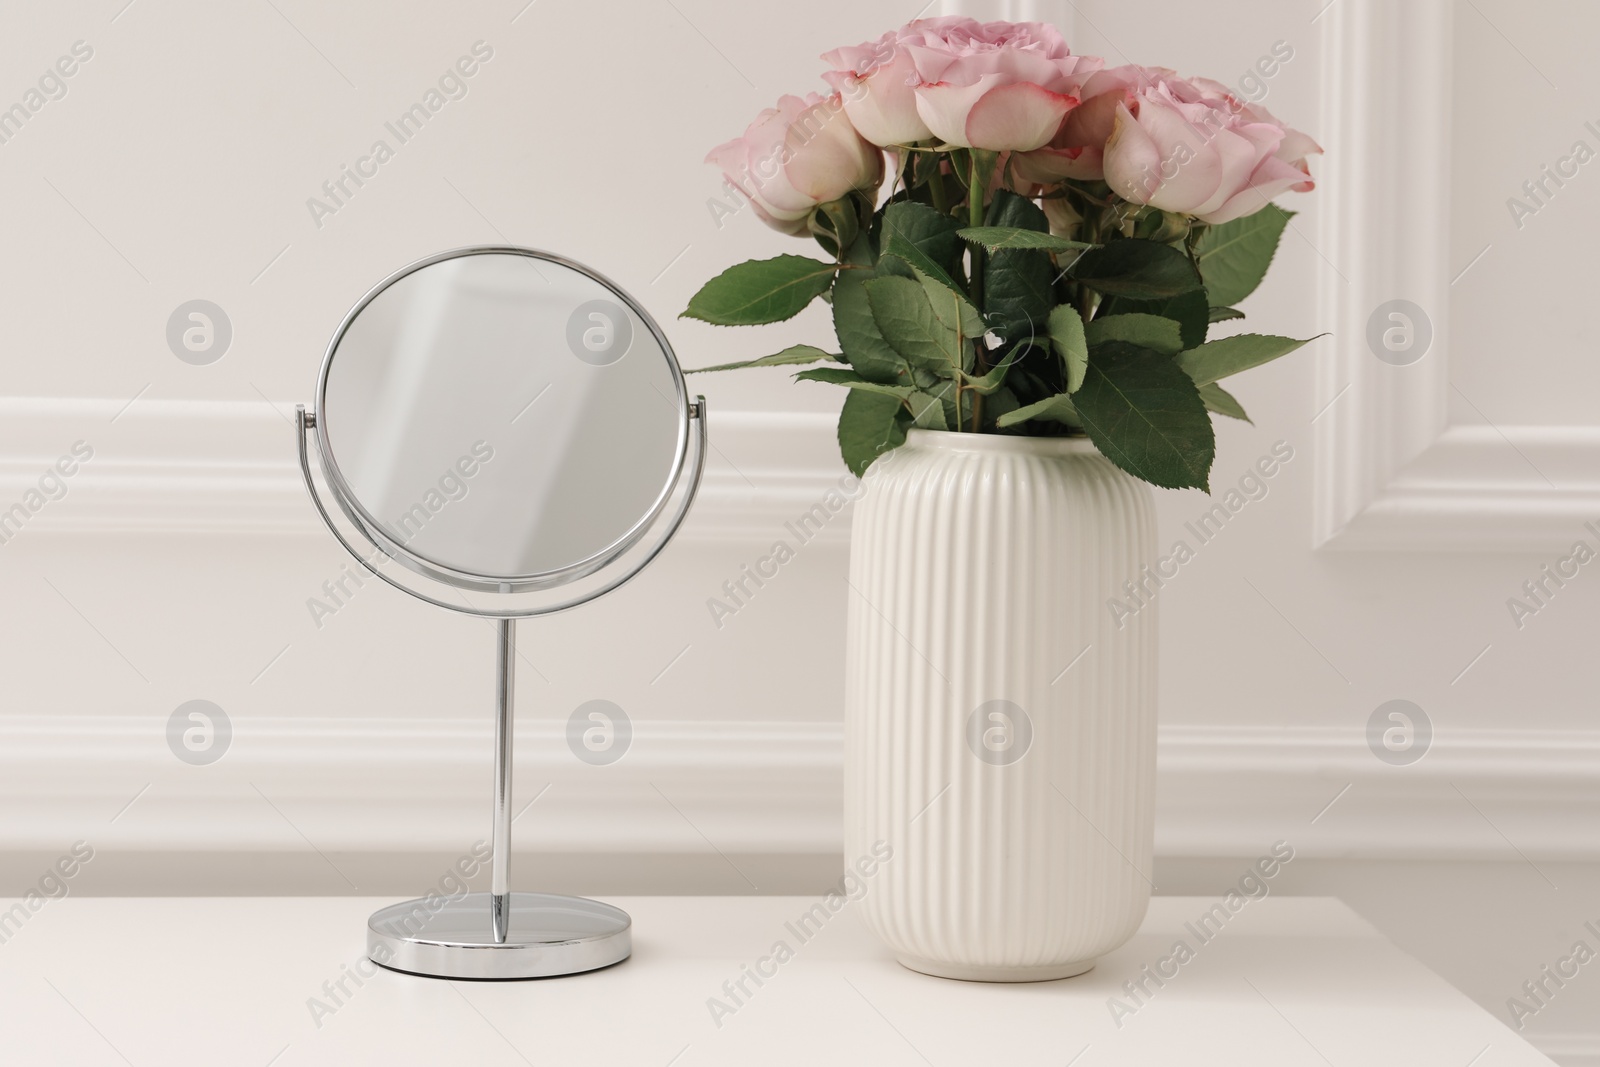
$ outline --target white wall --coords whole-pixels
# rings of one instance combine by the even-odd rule
[[[0,43],[6,103],[80,39],[95,53],[0,152],[8,253],[0,269],[7,353],[0,388],[0,508],[80,439],[96,451],[68,491],[0,550],[0,891],[16,891],[77,838],[98,847],[81,892],[400,892],[420,888],[486,828],[491,631],[371,584],[317,628],[305,605],[345,562],[315,521],[294,472],[289,412],[308,399],[326,338],[353,300],[397,265],[448,246],[505,240],[572,254],[622,282],[655,313],[690,367],[827,338],[816,308],[783,327],[743,333],[674,319],[699,282],[737,260],[797,250],[744,214],[719,229],[705,206],[718,181],[700,158],[780,93],[818,87],[816,53],[904,22],[914,4],[818,2],[800,16],[702,0],[581,6],[552,0],[338,7],[295,0],[248,6],[112,1],[8,10]],[[1557,2],[1388,5],[1372,0],[1126,4],[1011,4],[1058,19],[1080,50],[1235,80],[1282,39],[1296,55],[1270,83],[1266,104],[1328,147],[1267,284],[1246,306],[1258,331],[1333,334],[1234,388],[1257,422],[1221,428],[1215,482],[1228,485],[1280,439],[1296,459],[1162,593],[1161,891],[1211,891],[1279,837],[1299,850],[1292,892],[1337,892],[1493,1012],[1600,915],[1600,747],[1586,665],[1600,589],[1587,567],[1519,631],[1505,602],[1600,517],[1593,347],[1584,328],[1600,164],[1589,165],[1518,231],[1503,201],[1600,122],[1600,85],[1584,54],[1598,16]],[[838,864],[839,715],[846,516],[718,630],[704,603],[839,474],[829,423],[839,395],[773,371],[692,380],[711,400],[715,466],[684,536],[638,583],[586,611],[523,624],[518,791],[540,800],[517,824],[521,870],[586,891],[806,891]],[[480,39],[495,53],[454,100],[319,229],[304,203]],[[1600,1062],[1600,978],[1584,973],[1526,1031],[1573,1062]],[[633,752],[607,769],[573,760],[559,734],[569,711],[595,696],[617,701],[639,728]],[[1379,366],[1361,339],[1372,306],[1399,296],[1427,307],[1440,339],[1414,367]],[[1419,703],[1437,730],[1430,753],[1410,768],[1384,765],[1366,747],[1367,717],[1392,697]],[[225,708],[236,736],[213,766],[183,765],[165,747],[167,715],[196,697]],[[167,350],[167,316],[195,297],[225,308],[235,339],[219,363],[191,367]],[[1159,496],[1164,544],[1207,504],[1189,491]]]

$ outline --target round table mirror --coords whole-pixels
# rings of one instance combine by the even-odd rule
[[[620,962],[631,952],[631,919],[618,908],[585,899],[510,890],[515,619],[572,608],[621,586],[655,558],[683,521],[699,482],[707,449],[703,397],[689,401],[677,362],[660,328],[632,298],[599,274],[564,258],[520,248],[472,248],[433,256],[393,274],[358,303],[335,332],[318,376],[315,412],[297,411],[300,466],[312,501],[334,535],[373,575],[433,605],[497,620],[497,666],[491,878],[488,893],[408,901],[378,910],[368,923],[368,956],[384,967],[426,976],[481,979],[547,977],[590,970]],[[310,432],[333,507],[327,507],[312,471]],[[401,562],[409,581],[384,564]]]
[[[687,399],[680,371],[658,327],[625,294],[593,273],[570,262],[517,250],[493,249],[435,257],[391,277],[358,304],[338,331],[324,363],[317,399],[319,441],[342,499],[373,538],[400,561],[444,580],[477,586],[488,580],[518,589],[559,584],[591,572],[623,553],[646,532],[665,505],[683,463],[688,443]]]

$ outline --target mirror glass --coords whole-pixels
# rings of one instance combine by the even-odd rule
[[[318,404],[318,433],[331,464],[330,477],[367,525],[429,563],[478,578],[540,580],[575,569],[581,574],[612,559],[644,533],[668,497],[687,447],[687,401],[675,360],[656,327],[618,290],[573,265],[517,252],[489,251],[457,254],[428,263],[386,283],[351,314],[325,362]]]

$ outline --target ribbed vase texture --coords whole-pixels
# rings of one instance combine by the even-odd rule
[[[1150,489],[1117,469],[1084,440],[912,431],[906,444],[875,461],[852,519],[846,689],[845,805],[847,865],[885,842],[893,857],[876,869],[859,904],[870,927],[912,969],[953,978],[998,981],[1046,980],[1081,973],[1134,934],[1148,907],[1152,869],[1156,707],[1155,602],[1117,622],[1106,603],[1156,555]]]

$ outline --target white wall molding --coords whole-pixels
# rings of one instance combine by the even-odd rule
[[[208,767],[183,764],[167,749],[164,717],[0,716],[0,851],[56,848],[79,837],[114,850],[303,850],[309,841],[321,850],[392,851],[450,849],[488,834],[492,741],[488,721],[234,717],[231,747]],[[706,840],[727,851],[791,852],[830,851],[838,845],[842,786],[839,727],[804,723],[635,723],[631,750],[611,766],[592,766],[576,759],[566,746],[565,722],[522,717],[516,734],[516,836],[520,846],[583,852],[709,851]],[[548,786],[533,808],[521,810]]]
[[[1399,471],[1331,541],[1327,547],[1358,549],[1562,551],[1580,537],[1600,545],[1600,537],[1584,529],[1586,523],[1600,524],[1600,427],[1450,425],[1441,432],[1432,445]]]
[[[0,718],[0,850],[47,850],[82,837],[115,850],[259,850],[392,851],[448,849],[483,835],[487,814],[491,741],[486,724],[443,720],[235,718],[232,748],[207,768],[183,765],[165,748],[165,721],[156,718],[11,716]],[[1600,859],[1600,732],[1441,731],[1421,762],[1401,769],[1378,762],[1357,730],[1168,726],[1159,733],[1158,856],[1253,856],[1281,837],[1306,856],[1531,862]],[[632,750],[608,768],[580,764],[565,747],[564,723],[527,718],[518,726],[518,806],[551,786],[516,827],[525,847],[558,851],[625,853],[702,851],[831,853],[841,844],[842,733],[837,723],[636,722]]]
[[[1600,731],[1438,730],[1425,757],[1409,767],[1393,767],[1375,758],[1360,730],[1304,727],[1169,727],[1161,729],[1157,854],[1173,856],[1247,855],[1263,841],[1284,838],[1311,857],[1437,860],[1568,861],[1600,859]]]
[[[263,402],[178,400],[0,397],[0,514],[22,500],[49,467],[81,440],[94,449],[94,457],[66,481],[66,496],[46,504],[26,521],[25,530],[104,533],[129,531],[209,534],[326,535],[307,498],[295,458],[292,407]],[[712,450],[701,492],[681,535],[693,541],[778,536],[783,526],[821,501],[846,473],[837,453],[833,415],[808,413],[722,412],[710,411]],[[833,542],[847,537],[848,517],[828,523],[820,536]]]
[[[1600,429],[1584,426],[1449,426],[1450,284],[1472,251],[1450,249],[1448,204],[1438,194],[1451,185],[1452,5],[1442,0],[1394,4],[1371,0],[1345,0],[1324,14],[1324,131],[1326,138],[1321,225],[1319,229],[1321,316],[1334,333],[1319,362],[1314,542],[1319,548],[1388,550],[1553,550],[1581,535],[1582,524],[1600,515]],[[1385,365],[1367,346],[1368,319],[1381,303],[1405,299],[1422,307],[1432,321],[1433,343],[1421,360],[1408,366]],[[1427,208],[1418,207],[1421,190],[1427,190]]]
[[[1345,534],[1381,496],[1396,471],[1430,445],[1445,426],[1447,321],[1438,313],[1430,351],[1419,362],[1400,368],[1381,363],[1366,346],[1367,319],[1379,304],[1405,298],[1425,308],[1444,309],[1448,291],[1448,211],[1437,192],[1449,188],[1449,102],[1451,11],[1443,0],[1398,4],[1352,0],[1331,6],[1323,16],[1322,132],[1327,153],[1322,159],[1319,292],[1322,318],[1333,332],[1318,363],[1315,541],[1319,546],[1340,548]],[[1416,210],[1406,189],[1430,189],[1429,210]],[[1402,120],[1424,116],[1400,129]]]

